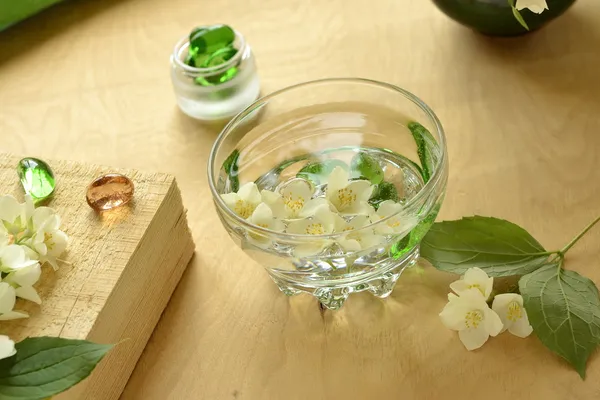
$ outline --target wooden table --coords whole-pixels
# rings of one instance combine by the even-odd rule
[[[305,80],[336,76],[358,76],[391,82],[416,93],[436,111],[447,131],[451,168],[446,200],[440,217],[448,219],[472,214],[495,215],[523,225],[550,249],[562,245],[600,212],[600,51],[600,1],[582,0],[561,18],[536,34],[514,39],[493,39],[480,36],[448,20],[427,0],[361,0],[221,0],[217,1],[85,0],[64,3],[0,35],[0,130],[2,151],[51,158],[61,158],[176,174],[181,188],[198,250],[121,398],[147,400],[180,399],[442,399],[446,398],[527,399],[596,399],[600,397],[600,356],[592,356],[584,383],[568,365],[545,349],[534,335],[525,340],[506,334],[493,339],[477,352],[466,352],[455,333],[443,328],[437,315],[445,303],[451,276],[426,267],[424,274],[404,274],[392,296],[384,302],[365,295],[352,296],[341,311],[320,313],[315,300],[305,295],[287,300],[259,267],[233,245],[215,214],[207,185],[206,166],[209,149],[219,130],[193,121],[177,111],[168,74],[168,58],[174,42],[196,24],[226,22],[243,32],[255,50],[264,93]],[[600,229],[596,229],[574,248],[567,265],[600,283]]]

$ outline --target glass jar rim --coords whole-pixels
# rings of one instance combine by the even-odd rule
[[[445,173],[445,165],[447,161],[447,154],[445,134],[441,123],[431,108],[419,98],[410,92],[392,84],[364,78],[352,77],[348,78],[327,78],[309,81],[289,86],[271,93],[258,99],[235,116],[223,129],[219,134],[212,147],[208,162],[208,180],[213,199],[219,209],[224,211],[228,216],[238,222],[240,226],[262,234],[266,236],[274,236],[291,240],[335,239],[348,234],[348,232],[338,232],[329,234],[317,235],[299,234],[279,232],[258,226],[241,217],[228,207],[218,192],[213,178],[217,153],[221,145],[232,129],[236,126],[251,112],[259,105],[268,101],[273,98],[290,91],[307,86],[332,83],[366,84],[396,91],[412,102],[424,112],[433,123],[438,134],[441,153],[431,177],[419,191],[404,204],[400,210],[374,223],[368,225],[358,230],[371,229],[391,219],[404,215],[406,210],[411,208],[434,190],[443,178]]]
[[[246,44],[244,36],[238,31],[234,29],[235,37],[239,42],[239,48],[235,55],[224,63],[212,67],[200,68],[190,66],[183,62],[180,56],[181,50],[187,44],[189,48],[189,35],[182,37],[175,45],[172,55],[172,59],[175,64],[189,74],[193,74],[204,75],[214,73],[223,69],[228,69],[236,64],[244,55],[246,48]]]

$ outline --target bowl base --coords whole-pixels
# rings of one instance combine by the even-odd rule
[[[383,299],[389,296],[393,290],[397,281],[404,270],[415,265],[419,257],[419,247],[416,246],[386,268],[382,268],[377,274],[370,274],[366,277],[358,277],[354,280],[344,280],[340,282],[327,282],[329,283],[315,282],[313,284],[305,282],[295,282],[272,273],[270,275],[281,291],[283,293],[288,296],[292,296],[304,293],[310,294],[317,298],[323,307],[332,310],[340,309],[351,293],[355,293],[364,291],[368,291],[375,296]]]

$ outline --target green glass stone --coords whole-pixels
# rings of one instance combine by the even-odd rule
[[[311,181],[314,185],[318,185],[323,184],[327,182],[327,178],[331,173],[335,167],[340,167],[346,170],[350,170],[347,164],[340,160],[332,159],[316,162],[311,162],[306,165],[297,173],[296,177],[304,179]]]
[[[229,46],[217,50],[208,56],[203,62],[201,68],[208,68],[218,66],[226,62],[232,58],[237,53],[237,49]]]
[[[189,40],[190,42],[190,48],[196,48],[199,55],[200,54],[210,54],[222,48],[230,45],[235,39],[235,33],[232,28],[226,25],[215,25],[208,27],[196,28],[191,32]]]
[[[371,181],[374,184],[378,184],[382,182],[384,177],[384,172],[377,160],[365,152],[359,152],[351,159],[351,166],[352,176]]]
[[[20,160],[17,166],[17,172],[22,185],[26,193],[32,196],[33,200],[37,202],[44,200],[51,196],[55,189],[55,182],[54,175],[50,167],[44,161],[34,158],[25,158]]]
[[[400,200],[396,186],[392,183],[384,181],[377,185],[374,192],[369,200],[369,204],[370,204],[376,209],[378,209],[380,204],[384,201],[389,200],[396,202]]]

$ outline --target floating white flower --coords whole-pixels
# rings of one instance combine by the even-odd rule
[[[221,197],[229,208],[241,217],[245,219],[249,218],[257,207],[262,202],[261,194],[256,184],[252,182],[250,182],[241,186],[237,193],[232,193],[222,194]]]
[[[499,316],[502,321],[504,326],[503,331],[507,330],[516,336],[523,338],[528,336],[532,333],[533,329],[529,322],[526,310],[523,306],[523,299],[521,295],[512,293],[507,293],[503,294],[495,295],[492,308]]]
[[[0,335],[0,359],[3,359],[8,358],[16,354],[15,343],[8,336],[4,335]]]
[[[16,301],[16,296],[15,289],[8,283],[4,282],[0,282],[0,320],[10,320],[14,319],[27,318],[28,314],[18,311],[13,311]]]
[[[407,233],[417,225],[417,219],[401,213],[388,219],[384,222],[375,226],[375,232],[382,235],[391,234],[399,235],[400,234]],[[403,209],[402,205],[391,200],[386,200],[381,203],[377,211],[371,214],[371,221],[374,223],[398,213]]]
[[[333,169],[329,176],[326,191],[326,197],[337,210],[340,214],[357,214],[368,215],[373,212],[373,208],[367,203],[373,192],[373,187],[369,181],[365,180],[357,180],[349,181],[349,172],[338,166]]]
[[[284,219],[292,219],[303,218],[313,216],[319,206],[328,204],[327,200],[323,198],[319,198],[311,199],[313,194],[313,190],[308,182],[304,180],[298,179],[291,182],[283,188],[282,195],[272,192],[264,190],[261,193],[262,197],[262,201],[266,203],[272,209],[275,216]]]
[[[329,205],[322,205],[317,208],[313,217],[309,219],[296,220],[289,223],[286,231],[287,233],[303,235],[325,235],[333,233],[336,226],[336,221],[339,217],[330,210]],[[331,240],[318,239],[318,240],[297,245],[294,249],[294,255],[297,257],[304,257],[316,254],[320,252],[327,246],[331,244]]]
[[[472,288],[478,289],[486,300],[488,299],[492,291],[493,285],[493,277],[489,277],[486,272],[479,268],[473,267],[474,268],[469,268],[461,278],[461,279],[451,283],[450,288],[459,295],[463,292]]]
[[[489,336],[496,336],[502,331],[503,327],[502,321],[496,312],[489,308],[481,292],[477,289],[473,288],[461,292],[460,296],[450,293],[448,296],[448,303],[439,315],[444,325],[450,329],[458,331],[459,337],[462,342],[468,350],[473,350],[479,348],[488,340]]]
[[[347,222],[341,218],[336,229],[339,232],[347,232],[347,234],[338,240],[338,244],[346,251],[358,251],[374,247],[382,243],[386,239],[383,236],[374,234],[373,229],[364,228],[371,224],[371,222],[368,216],[359,215],[355,217],[349,222]]]
[[[32,301],[38,304],[41,304],[41,299],[33,286],[39,279],[41,275],[41,267],[39,263],[23,268],[17,270],[7,275],[3,280],[4,282],[8,283],[15,288],[15,292],[16,296],[26,300]]]
[[[517,10],[522,10],[526,8],[535,13],[540,14],[545,10],[549,10],[547,5],[546,0],[517,0],[515,6]]]
[[[278,219],[274,218],[273,213],[270,207],[263,203],[261,203],[256,208],[250,217],[249,222],[260,227],[274,231],[281,232],[285,229],[285,225]],[[259,247],[266,248],[270,246],[273,241],[265,235],[257,233],[250,233],[249,234],[248,240]]]

